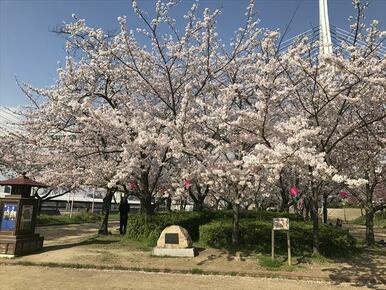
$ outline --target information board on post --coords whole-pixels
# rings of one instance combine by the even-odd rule
[[[289,230],[289,219],[287,218],[274,218],[273,221],[273,230]]]
[[[272,237],[272,243],[271,247],[272,247],[271,253],[272,257],[272,260],[274,260],[275,237],[275,231],[281,231],[279,230],[287,231],[287,242],[288,260],[288,264],[291,265],[291,253],[290,240],[289,223],[289,219],[287,218],[273,218]]]

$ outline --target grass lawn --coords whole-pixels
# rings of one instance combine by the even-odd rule
[[[101,236],[97,235],[93,237],[88,239],[87,242],[94,247],[98,249],[104,250],[117,249],[133,250],[146,251],[151,251],[152,247],[149,247],[146,242],[131,240],[126,237],[122,237],[116,233],[118,230],[112,230],[113,234],[106,236]]]
[[[231,275],[237,275],[239,271],[229,271],[228,263],[232,264],[234,259],[242,262],[248,259],[255,270],[262,269],[274,271],[286,271],[290,272],[297,271],[303,271],[307,267],[304,265],[319,264],[325,264],[326,260],[315,259],[310,256],[304,257],[292,257],[293,264],[290,266],[288,263],[287,256],[281,255],[276,255],[273,262],[270,255],[263,254],[252,251],[248,252],[244,251],[232,255],[225,251],[217,249],[205,248],[198,242],[194,242],[193,246],[199,249],[200,255],[195,257],[194,259],[188,258],[160,257],[151,255],[152,247],[145,241],[138,241],[127,238],[127,236],[122,237],[118,235],[116,230],[112,230],[113,235],[105,236],[100,236],[96,235],[84,241],[92,251],[99,254],[98,258],[98,262],[117,265],[122,252],[142,252],[141,259],[145,258],[148,262],[144,269],[156,266],[152,263],[158,263],[166,260],[165,264],[170,264],[171,268],[174,263],[180,263],[189,260],[193,263],[195,259],[200,260],[200,256],[207,256],[204,261],[192,264],[193,268],[186,272],[196,274],[210,274],[211,271],[205,273],[205,268],[198,267],[202,264],[218,263],[220,261],[218,270],[222,270]]]
[[[85,213],[76,213],[71,216],[71,218],[69,214],[59,215],[41,215],[37,217],[37,224],[41,226],[52,225],[78,224],[82,223],[86,223],[99,222],[102,218],[101,214]],[[109,215],[109,221],[115,221],[119,220],[119,215],[118,213],[114,213]]]

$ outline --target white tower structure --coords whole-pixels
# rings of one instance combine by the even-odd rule
[[[328,54],[332,53],[332,43],[331,38],[329,21],[328,8],[327,0],[319,0],[319,12],[320,32],[319,48],[320,48],[319,54]]]

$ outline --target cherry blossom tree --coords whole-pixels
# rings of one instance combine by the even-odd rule
[[[196,2],[186,14],[183,32],[169,13],[178,2],[156,2],[154,16],[150,16],[133,0],[131,5],[143,25],[135,31],[131,30],[123,16],[118,18],[120,29],[116,35],[108,35],[102,30],[87,26],[85,20],[74,17],[74,22],[59,27],[58,32],[66,36],[66,63],[59,69],[57,82],[52,87],[41,89],[24,84],[23,89],[31,101],[31,106],[24,111],[23,132],[10,136],[10,142],[1,145],[5,153],[4,159],[32,172],[44,182],[57,186],[75,187],[88,185],[107,189],[103,207],[104,217],[100,232],[106,234],[111,199],[116,190],[137,196],[140,200],[142,212],[149,215],[154,213],[158,206],[173,195],[190,196],[200,208],[208,194],[226,201],[232,207],[233,215],[232,243],[237,248],[240,233],[239,218],[240,207],[266,191],[269,184],[280,184],[282,202],[288,204],[285,187],[290,183],[282,178],[290,174],[311,206],[313,229],[314,253],[319,251],[319,226],[318,213],[320,197],[333,182],[349,185],[353,188],[363,186],[363,179],[346,175],[336,154],[347,140],[370,126],[378,126],[384,120],[385,58],[380,57],[379,48],[385,35],[378,30],[376,21],[365,31],[362,25],[355,26],[355,38],[363,44],[345,42],[335,54],[315,57],[315,44],[301,38],[285,52],[279,50],[279,33],[260,28],[255,15],[254,1],[249,2],[245,15],[245,25],[236,31],[230,44],[222,42],[216,28],[221,11],[204,9],[201,16]]]
[[[277,49],[275,45],[278,33],[266,31],[261,37],[256,40],[256,45],[248,48],[246,52],[234,58],[224,70],[226,74],[222,76],[218,85],[205,90],[204,100],[200,98],[186,98],[186,104],[174,129],[176,137],[180,142],[180,151],[199,160],[204,166],[195,169],[200,171],[201,183],[210,185],[211,189],[232,205],[233,213],[233,232],[232,237],[233,245],[237,247],[239,235],[239,211],[241,203],[255,192],[261,179],[257,178],[265,172],[269,179],[275,180],[285,163],[292,164],[300,163],[313,168],[318,175],[320,171],[331,170],[324,162],[323,155],[318,153],[310,138],[314,138],[319,132],[318,128],[309,128],[309,121],[299,116],[293,117],[283,114],[282,105],[288,95],[286,75],[282,67],[281,58],[275,58]]]
[[[340,157],[344,157],[345,167],[343,172],[346,174],[346,180],[363,180],[362,185],[349,183],[344,185],[346,194],[355,197],[361,207],[365,209],[366,241],[367,245],[373,245],[375,241],[374,236],[374,216],[377,211],[383,210],[386,206],[385,200],[381,198],[377,198],[376,193],[377,188],[385,187],[386,179],[385,141],[384,134],[385,122],[376,126],[367,126],[346,140],[339,149]]]
[[[331,55],[320,55],[317,59],[313,58],[312,49],[312,44],[304,43],[296,46],[285,54],[289,57],[282,61],[284,69],[288,77],[288,89],[291,93],[289,100],[292,104],[287,110],[292,115],[301,115],[309,119],[310,128],[318,128],[319,133],[314,140],[314,144],[318,152],[332,169],[328,174],[332,180],[343,180],[337,170],[337,166],[333,156],[339,145],[352,135],[361,130],[371,125],[379,124],[385,119],[384,105],[385,73],[384,75],[385,59],[378,53],[385,34],[377,29],[377,22],[373,22],[371,26],[367,29],[365,34],[358,33],[357,38],[363,41],[361,45],[347,41],[342,44],[342,48]],[[308,167],[308,175],[314,233],[314,252],[318,252],[318,212],[321,189],[329,178],[320,178],[313,167]],[[353,185],[361,185],[363,180],[346,180]]]

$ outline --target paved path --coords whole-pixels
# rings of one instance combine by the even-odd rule
[[[355,287],[345,284],[337,286],[324,282],[315,282],[260,278],[201,275],[149,273],[141,272],[117,271],[74,269],[50,268],[38,267],[6,266],[2,265],[0,272],[1,289],[26,289],[30,290],[37,289],[70,289],[74,290],[79,289],[111,289],[162,290],[205,290],[203,289],[217,290],[254,289],[274,290],[284,289],[311,290],[340,289],[345,290],[358,289],[369,289],[364,287]]]

